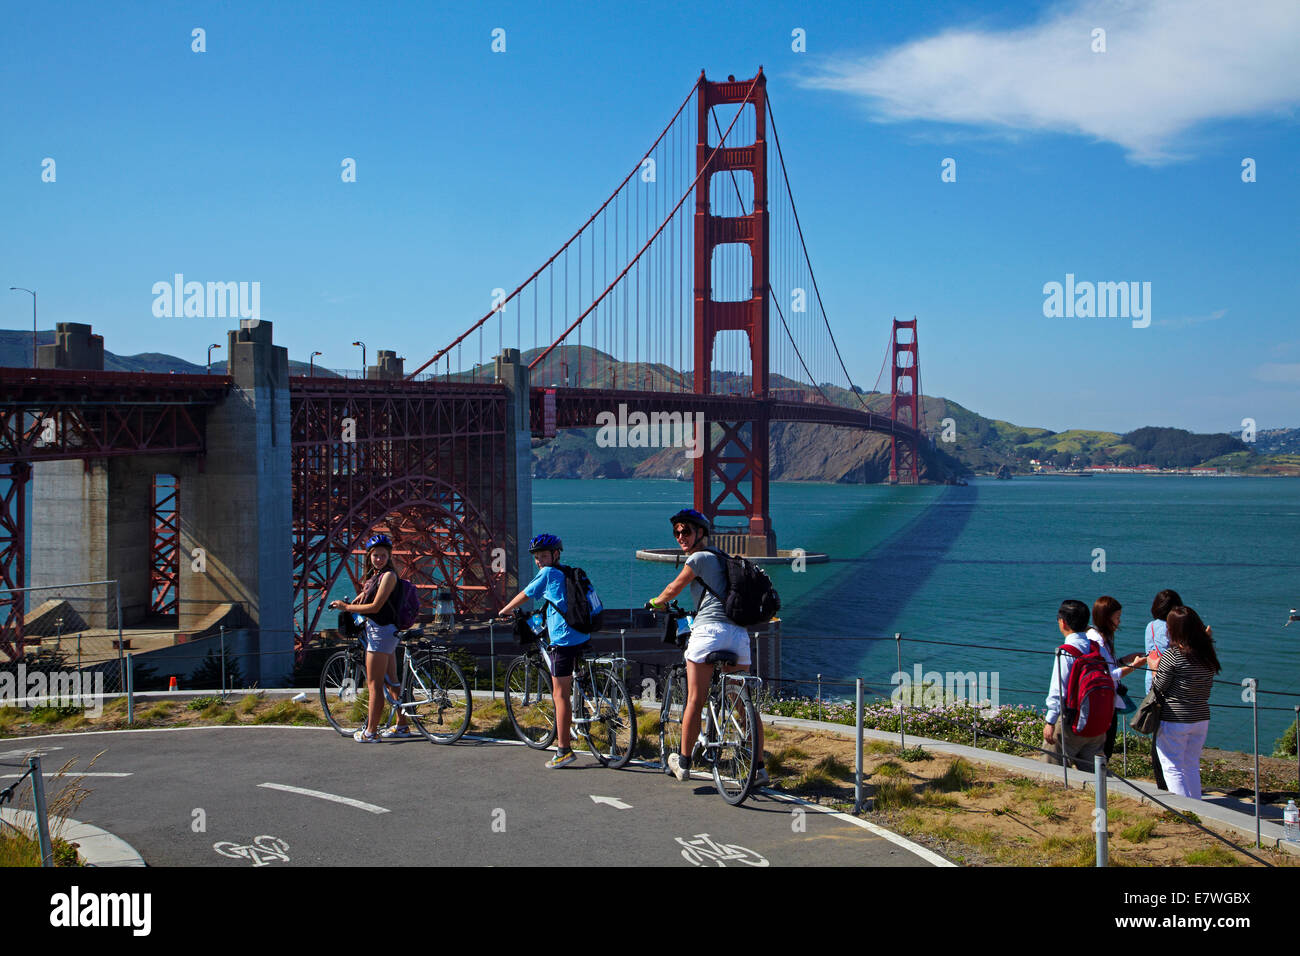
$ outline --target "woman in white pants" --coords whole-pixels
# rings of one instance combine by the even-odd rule
[[[1207,737],[1209,720],[1209,698],[1214,677],[1221,669],[1214,647],[1211,630],[1190,607],[1179,606],[1170,611],[1167,620],[1169,647],[1160,657],[1152,686],[1161,697],[1161,721],[1156,737],[1156,750],[1169,792],[1201,800],[1200,757]]]

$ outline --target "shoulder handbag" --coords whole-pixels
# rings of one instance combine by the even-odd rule
[[[1154,736],[1159,729],[1162,701],[1161,696],[1154,686],[1151,689],[1138,707],[1136,712],[1129,725],[1139,734]]]

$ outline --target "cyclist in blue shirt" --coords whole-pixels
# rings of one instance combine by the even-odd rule
[[[563,545],[556,535],[542,533],[531,539],[529,550],[539,569],[537,574],[522,591],[500,610],[500,616],[506,617],[530,598],[544,603],[549,638],[557,737],[557,754],[544,765],[551,770],[577,762],[571,747],[571,688],[576,661],[590,641],[590,636],[571,627],[562,615],[568,611],[565,574],[557,568]]]

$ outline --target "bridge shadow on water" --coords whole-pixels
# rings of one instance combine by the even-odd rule
[[[962,535],[976,507],[980,489],[974,486],[951,486],[910,521],[866,553],[857,557],[831,558],[832,578],[798,598],[798,607],[790,607],[783,615],[782,671],[791,678],[805,678],[820,672],[836,677],[851,676],[868,655],[876,663],[895,659],[893,633],[910,601],[945,560],[957,539]],[[853,641],[862,637],[890,638],[885,641]]]

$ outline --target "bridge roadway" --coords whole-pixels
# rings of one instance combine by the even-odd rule
[[[60,735],[0,741],[0,751],[41,750],[47,772],[76,757],[76,770],[85,770],[93,755],[105,750],[82,783],[93,791],[75,815],[132,843],[149,865],[178,866],[530,865],[645,866],[708,864],[794,866],[828,865],[927,866],[940,861],[925,851],[913,852],[906,841],[893,842],[841,815],[827,814],[760,793],[738,808],[727,805],[703,775],[681,784],[648,765],[608,771],[583,753],[576,766],[553,771],[543,767],[547,755],[513,743],[466,739],[453,746],[435,746],[421,739],[363,746],[330,729],[245,726]],[[57,781],[48,781],[50,795],[59,790]]]

